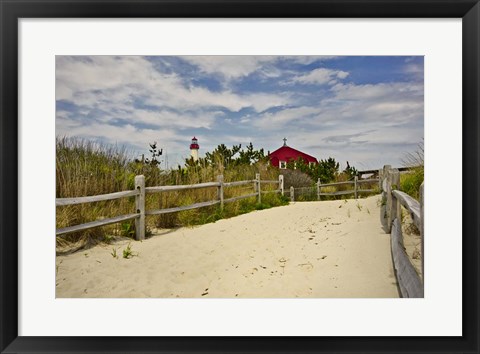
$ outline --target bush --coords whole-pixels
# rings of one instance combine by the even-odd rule
[[[284,177],[284,187],[287,191],[292,185],[295,188],[307,187],[311,187],[314,183],[314,182],[308,174],[304,173],[299,170],[285,169],[280,172]]]

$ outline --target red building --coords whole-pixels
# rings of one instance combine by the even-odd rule
[[[292,161],[296,160],[301,157],[306,163],[310,164],[318,164],[318,160],[314,157],[305,153],[290,147],[286,143],[287,138],[284,138],[284,145],[278,149],[269,154],[270,162],[272,166],[278,167],[281,169],[286,169],[288,161]]]

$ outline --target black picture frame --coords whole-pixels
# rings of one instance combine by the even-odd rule
[[[479,353],[479,347],[479,241],[478,193],[479,157],[479,120],[480,6],[477,0],[287,0],[278,1],[260,0],[143,0],[101,1],[81,0],[72,1],[54,0],[0,0],[1,22],[1,115],[0,124],[1,140],[0,199],[1,203],[0,268],[0,353],[96,353],[197,352],[210,353],[271,352],[286,353],[317,352],[321,353],[338,352],[365,353],[382,352]],[[462,337],[24,337],[18,336],[18,158],[18,19],[23,18],[96,18],[125,17],[144,18],[152,17],[271,18],[278,17],[369,18],[462,18],[463,74],[463,140],[462,219],[463,333]]]

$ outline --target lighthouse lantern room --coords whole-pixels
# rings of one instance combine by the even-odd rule
[[[192,157],[194,161],[198,161],[198,152],[199,148],[198,141],[196,137],[193,137],[192,141],[191,142],[190,149],[191,153],[191,157]]]

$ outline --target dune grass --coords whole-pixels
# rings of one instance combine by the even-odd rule
[[[400,175],[400,189],[415,199],[419,201],[419,194],[421,185],[424,180],[424,166],[420,166],[414,168],[407,173]]]
[[[416,150],[412,152],[406,153],[402,161],[405,167],[414,166],[409,172],[405,174],[401,174],[400,179],[400,188],[401,190],[417,200],[419,200],[419,195],[420,187],[424,180],[424,143],[423,138],[417,146]]]
[[[166,171],[161,171],[158,167],[134,160],[125,148],[96,143],[84,139],[68,138],[56,138],[56,197],[60,198],[98,195],[134,189],[134,177],[141,174],[145,176],[146,186],[194,184],[217,181],[217,176],[223,174],[225,182],[251,180],[255,178],[255,174],[260,172],[262,180],[278,180],[278,169],[268,167],[261,164],[235,166],[231,168],[223,168],[222,166],[198,165]],[[252,211],[286,204],[288,201],[277,193],[262,194],[262,204],[257,203],[257,198],[253,197],[226,204],[222,211],[218,205],[155,216],[147,216],[147,234],[154,228],[169,228],[181,226],[190,226],[203,224]],[[67,206],[56,208],[56,228],[62,228],[92,221],[135,212],[135,197],[115,200]],[[73,233],[57,237],[57,252],[70,252],[98,242],[110,242],[119,236],[135,238],[134,220]],[[217,199],[217,188],[202,188],[189,190],[151,194],[146,194],[146,210],[170,208]],[[254,193],[254,183],[248,185],[224,188],[224,199]],[[262,185],[262,191],[278,189],[278,184]]]

